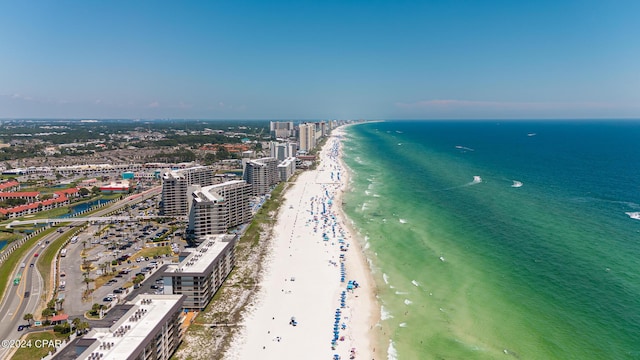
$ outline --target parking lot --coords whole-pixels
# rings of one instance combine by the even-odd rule
[[[60,280],[65,282],[66,287],[59,289],[65,298],[64,308],[69,315],[80,315],[91,309],[94,303],[112,306],[123,299],[138,287],[136,277],[147,278],[164,265],[178,260],[176,254],[182,250],[185,244],[181,238],[176,236],[173,231],[181,233],[180,224],[173,222],[161,224],[152,221],[142,223],[130,222],[91,225],[70,242],[66,248],[66,256],[61,258],[60,267]],[[123,210],[120,215],[136,216],[141,212],[145,215],[152,215],[155,211],[155,200],[150,200]],[[145,291],[161,293],[163,289],[160,282],[151,284],[145,280],[144,285],[150,287]],[[152,244],[166,246],[148,246]]]

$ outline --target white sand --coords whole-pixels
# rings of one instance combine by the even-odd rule
[[[341,129],[336,129],[328,140],[320,155],[321,161],[316,170],[302,173],[293,186],[288,189],[275,226],[272,243],[256,304],[250,308],[242,329],[224,358],[231,359],[333,359],[335,353],[342,359],[350,359],[352,347],[357,359],[373,359],[373,329],[379,318],[379,309],[374,296],[373,281],[363,254],[353,235],[345,225],[340,196],[348,182],[346,170],[340,165],[335,152]],[[336,346],[332,349],[335,315],[337,308],[341,310],[339,337],[345,339],[336,341]],[[346,290],[348,280],[356,280],[360,287],[346,294],[346,306],[342,309],[340,303],[341,293]],[[345,254],[346,282],[341,282],[341,254]],[[322,214],[323,202],[326,209],[326,225]],[[289,321],[294,316],[298,326],[292,326]],[[340,251],[340,245],[348,245],[348,251]],[[323,232],[329,236],[328,242],[323,240]],[[332,197],[332,206],[328,205],[328,199]],[[340,238],[344,239],[345,244],[338,243]],[[341,329],[344,322],[346,329]]]

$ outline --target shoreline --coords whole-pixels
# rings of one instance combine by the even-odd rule
[[[385,352],[377,349],[376,332],[380,319],[380,308],[376,298],[376,287],[361,242],[342,208],[342,196],[348,189],[350,175],[341,159],[342,147],[340,139],[344,129],[338,128],[333,132],[321,150],[317,168],[300,174],[295,183],[287,190],[275,224],[270,248],[264,262],[265,269],[255,301],[247,310],[241,326],[224,358],[235,359],[255,358],[276,359],[300,357],[306,358],[333,359],[336,354],[342,359],[357,358],[373,359],[376,354],[385,354],[381,358],[386,358]],[[347,283],[354,279],[359,286],[347,291]]]

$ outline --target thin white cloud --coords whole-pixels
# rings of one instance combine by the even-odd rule
[[[157,108],[161,105],[160,104],[158,101],[154,101],[148,104],[149,109],[150,108]]]

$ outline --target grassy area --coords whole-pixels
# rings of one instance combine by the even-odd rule
[[[256,214],[253,220],[248,228],[241,238],[238,243],[239,246],[249,245],[251,247],[257,246],[260,239],[260,233],[263,225],[274,221],[271,213],[277,210],[283,199],[283,191],[286,183],[279,183],[271,193],[271,197],[267,200]]]
[[[52,331],[46,331],[44,332],[29,333],[24,339],[27,343],[31,342],[31,347],[19,348],[10,360],[26,360],[39,359],[47,355],[50,351],[54,349],[53,347],[39,346],[41,345],[48,345],[48,343],[41,344],[43,340],[47,340],[51,341],[56,340],[64,340],[69,336],[59,334]],[[36,344],[40,345],[36,346]]]
[[[18,263],[29,249],[35,244],[43,237],[55,231],[56,229],[50,228],[28,240],[21,246],[12,253],[2,265],[0,265],[0,299],[4,296],[8,283],[12,281],[12,274]]]
[[[104,194],[99,197],[99,199],[108,200],[119,199],[121,196],[124,197],[128,196],[130,194],[121,194],[117,193],[115,194]]]
[[[8,231],[0,231],[0,241],[7,241],[7,243],[9,243],[18,239],[21,238],[21,235],[13,232],[10,230]]]
[[[109,275],[104,275],[97,277],[94,281],[94,288],[97,289],[99,288],[105,284],[110,280],[114,278],[115,275],[111,274]]]
[[[36,263],[38,270],[42,276],[44,280],[44,293],[47,294],[53,284],[50,283],[49,280],[51,272],[51,265],[54,258],[59,251],[67,240],[73,236],[73,232],[66,232],[61,236],[57,239],[48,245],[46,247],[40,254]]]
[[[171,255],[173,253],[170,246],[161,246],[163,247],[158,247],[144,248],[132,255],[133,260],[134,259],[138,257],[149,257],[151,258],[155,256],[159,256],[167,254]]]

